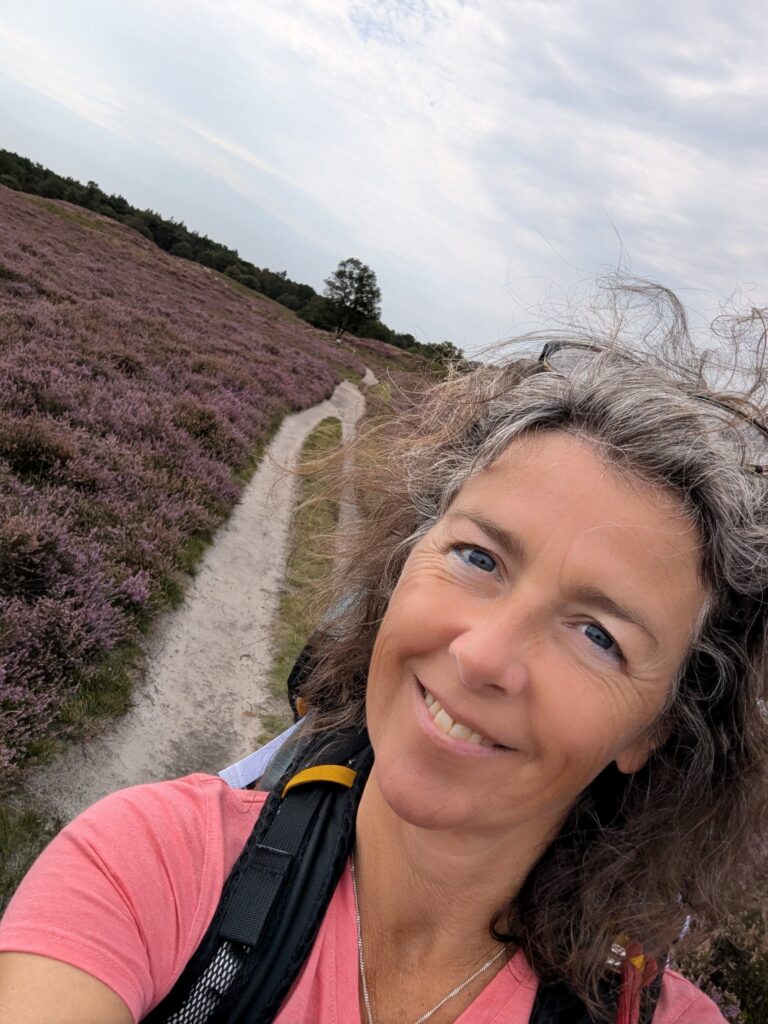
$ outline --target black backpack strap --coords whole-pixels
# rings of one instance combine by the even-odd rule
[[[537,993],[530,1019],[530,1024],[588,1024],[593,1024],[583,1004],[565,984],[560,983],[545,985],[540,984]]]
[[[563,981],[539,986],[530,1019],[530,1024],[595,1024],[593,1016],[589,1014],[584,1004]],[[660,995],[664,970],[660,970],[646,991],[641,1007],[639,1024],[651,1024]],[[621,973],[617,972],[608,977],[601,987],[602,1001],[611,1020],[615,1020],[617,1009],[621,979]]]
[[[373,757],[366,733],[343,732],[316,740],[285,776],[318,764],[343,765],[355,779],[350,786],[311,780],[284,793],[279,786],[268,798],[243,851],[226,882],[218,909],[202,941],[169,995],[144,1019],[146,1024],[267,1024],[273,1019],[310,950],[353,844],[356,811]]]

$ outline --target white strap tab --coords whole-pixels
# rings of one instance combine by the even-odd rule
[[[257,750],[219,772],[219,776],[233,788],[244,788],[263,775],[268,764],[301,723],[297,722]]]

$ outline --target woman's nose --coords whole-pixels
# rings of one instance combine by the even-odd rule
[[[461,683],[468,689],[493,688],[510,694],[522,692],[528,682],[528,654],[523,636],[524,627],[519,618],[514,623],[509,616],[490,611],[486,614],[480,612],[479,616],[456,636],[449,645],[448,650],[456,665]]]

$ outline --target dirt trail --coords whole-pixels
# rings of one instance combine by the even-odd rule
[[[364,409],[364,399],[356,386],[344,381],[327,401],[286,418],[228,522],[217,532],[179,609],[162,617],[148,642],[144,676],[134,694],[134,707],[96,739],[69,747],[59,758],[29,775],[28,794],[45,810],[67,821],[105,794],[125,786],[179,776],[194,771],[215,772],[254,749],[262,715],[277,710],[266,681],[272,658],[270,633],[285,569],[290,513],[293,507],[295,481],[280,468],[294,465],[306,436],[323,419],[333,415],[341,420],[343,438],[349,437]],[[363,383],[376,383],[369,369]]]

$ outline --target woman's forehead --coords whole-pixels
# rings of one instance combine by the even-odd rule
[[[451,511],[478,494],[498,508],[521,497],[543,503],[550,497],[558,499],[561,504],[554,511],[565,513],[575,508],[567,503],[587,496],[589,511],[593,511],[596,519],[611,510],[616,522],[638,520],[657,526],[663,532],[685,535],[698,551],[701,547],[699,534],[692,515],[672,488],[651,482],[642,471],[635,472],[626,464],[617,464],[598,442],[569,432],[559,430],[524,435],[514,440],[491,462],[471,475],[455,494],[448,507]]]

